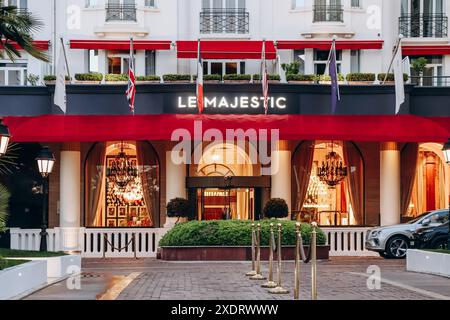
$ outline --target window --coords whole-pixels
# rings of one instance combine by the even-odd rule
[[[221,75],[228,74],[244,74],[245,72],[245,63],[244,61],[238,62],[228,61],[224,62],[220,61],[204,61],[204,73],[207,74],[217,74]]]
[[[422,37],[426,38],[428,37],[443,38],[447,36],[448,32],[448,17],[445,15],[444,0],[401,0],[401,16],[399,19],[399,32],[407,37]]]
[[[128,73],[129,63],[129,53],[127,52],[118,52],[110,51],[112,52],[108,52],[108,73],[113,74],[126,74]]]
[[[98,3],[98,0],[86,0],[86,7],[96,7]]]
[[[341,0],[314,0],[314,15],[313,22],[343,22],[343,8]]]
[[[359,73],[360,71],[360,50],[351,50],[351,73]]]
[[[300,50],[293,50],[294,58],[293,60],[299,63],[299,72],[300,74],[304,74],[305,72],[305,59],[306,61],[305,54],[305,50],[304,49]]]
[[[17,86],[26,85],[27,79],[27,63],[0,63],[0,86]]]
[[[315,74],[322,75],[320,74],[325,74],[326,69],[329,56],[329,50],[315,50],[314,53],[314,64]],[[337,65],[338,73],[341,73],[342,53],[342,50],[337,50]]]
[[[361,6],[361,0],[351,0],[351,7],[354,8],[360,8]]]
[[[155,2],[155,0],[145,0],[145,6],[148,7],[154,8],[156,7]]]
[[[28,8],[27,3],[29,1],[25,0],[6,0],[5,3],[5,5],[11,6],[15,6],[20,9],[26,9]]]
[[[442,78],[443,74],[443,57],[435,55],[433,56],[424,56],[427,60],[427,64],[423,72],[423,76],[419,75],[412,67],[411,70],[412,82],[416,84],[420,84],[424,86],[443,86],[445,80]],[[411,57],[411,65],[417,57]]]
[[[305,6],[305,0],[292,0],[292,9],[294,9],[301,8]]]
[[[155,75],[156,73],[156,52],[153,50],[148,50],[147,49],[145,58],[146,68],[146,75]]]
[[[89,72],[98,72],[99,70],[99,63],[98,50],[88,50],[89,66]]]
[[[246,0],[202,0],[202,10],[200,13],[200,33],[237,33],[242,34],[249,33],[249,14],[246,10]]]

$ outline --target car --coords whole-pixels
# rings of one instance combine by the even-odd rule
[[[427,227],[432,227],[441,225],[449,220],[449,210],[447,209],[427,212],[412,220],[407,223],[375,228],[367,232],[365,246],[367,250],[378,252],[383,258],[389,258],[402,259],[406,257],[407,250],[416,246],[416,240],[414,237],[414,233],[419,229]]]
[[[446,249],[448,245],[449,229],[449,221],[439,226],[433,227],[427,227],[420,229],[420,228],[415,232],[414,236],[417,242],[417,247],[423,249]]]

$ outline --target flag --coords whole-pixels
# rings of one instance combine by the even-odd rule
[[[65,79],[67,72],[65,60],[65,51],[63,47],[63,43],[61,43],[61,48],[56,71],[56,81],[54,97],[54,104],[58,106],[66,114],[66,86]]]
[[[411,77],[411,64],[409,56],[406,56],[403,60],[403,73],[408,75],[408,78],[410,81]]]
[[[340,93],[338,80],[337,65],[337,60],[336,51],[335,40],[333,40],[331,49],[330,54],[329,63],[328,61],[329,67],[329,73],[331,80],[331,107],[333,115],[336,111],[337,107],[337,102],[340,101]]]
[[[128,78],[128,87],[126,93],[127,99],[129,103],[130,113],[131,111],[134,115],[135,107],[136,83],[136,82],[134,70],[134,51],[133,40],[131,37],[130,42],[130,55],[129,59]]]
[[[267,116],[268,112],[269,96],[268,97],[269,89],[269,83],[267,67],[266,60],[266,48],[265,41],[263,41],[262,50],[261,74],[262,90],[264,101],[264,107],[265,113]]]
[[[404,81],[403,74],[403,66],[402,51],[401,44],[399,41],[399,44],[393,60],[393,67],[395,82],[396,104],[396,114],[398,114],[400,110],[401,105],[404,103],[405,99]]]
[[[196,89],[197,103],[199,114],[202,114],[204,110],[204,103],[203,76],[203,62],[201,57],[201,53],[200,40],[198,40],[198,55],[197,74]]]

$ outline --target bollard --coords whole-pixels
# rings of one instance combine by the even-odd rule
[[[301,242],[300,244],[301,232],[301,225],[300,223],[296,223],[296,242],[295,263],[295,280],[294,295],[294,300],[299,300],[300,294],[300,248]]]
[[[311,289],[311,299],[313,300],[317,300],[317,254],[316,250],[317,238],[317,223],[313,221],[312,225],[313,229],[312,234],[312,239],[310,248],[311,252],[311,282],[312,280]]]
[[[105,261],[106,257],[105,248],[107,245],[107,235],[105,234],[103,234],[103,238],[102,251],[102,259],[104,259]]]
[[[246,272],[246,276],[252,276],[256,275],[255,260],[255,225],[256,224],[252,223],[252,243],[251,247],[252,257],[252,271],[251,271],[247,273]]]
[[[261,270],[261,262],[260,264],[261,258],[261,245],[260,247],[261,241],[261,226],[258,222],[257,226],[256,237],[256,273],[255,275],[250,277],[251,280],[265,280],[266,278],[262,275]]]
[[[278,223],[278,230],[277,257],[277,287],[270,289],[268,292],[272,294],[287,294],[290,292],[282,287],[281,266],[281,237],[282,225]]]
[[[139,259],[137,257],[137,249],[136,238],[135,233],[133,233],[132,238],[133,248],[134,254],[134,258],[135,260]]]
[[[277,283],[273,281],[273,256],[274,248],[273,248],[275,244],[274,241],[274,232],[273,228],[274,226],[272,222],[270,225],[269,251],[269,270],[268,281],[265,283],[261,285],[261,287],[266,288],[273,288],[277,287]]]

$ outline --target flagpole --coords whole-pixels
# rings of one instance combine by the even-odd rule
[[[134,48],[133,37],[130,37],[130,58],[131,66],[134,73],[135,66],[134,65]],[[134,117],[135,113],[135,109],[133,104],[132,114]]]
[[[337,59],[336,42],[336,36],[333,36],[332,44],[332,48],[335,58],[335,71],[337,79],[336,78],[337,82],[339,82],[339,78],[337,66]],[[337,87],[337,96],[339,102],[340,100],[340,93],[339,84]]]
[[[388,75],[391,69],[396,55],[400,47],[402,39],[403,39],[403,35],[400,34],[399,37],[397,44],[388,69],[386,73],[385,77],[382,83],[383,84],[387,81]]]
[[[66,51],[63,39],[63,37],[60,37],[61,44],[63,49],[65,61],[66,65],[67,73],[69,77],[70,81],[71,84],[72,82],[72,80],[69,67]]]

